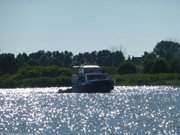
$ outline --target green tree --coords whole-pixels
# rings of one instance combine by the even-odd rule
[[[121,64],[123,61],[124,63],[125,58],[123,52],[121,51],[113,51],[115,52],[111,52],[111,56],[112,58],[111,63],[112,61],[112,66],[117,66]]]
[[[64,58],[64,54],[61,52],[57,51],[53,51],[52,53],[50,65],[54,65],[63,66],[64,64],[64,60],[63,62]]]
[[[156,55],[153,53],[144,52],[143,59],[143,72],[146,73],[153,73],[153,69],[154,63],[157,59]]]
[[[143,72],[146,73],[152,73],[153,72],[153,68],[154,62],[153,60],[146,60],[145,62],[144,60],[143,67]]]
[[[19,53],[16,58],[18,65],[18,67],[21,67],[27,65],[29,61],[29,58],[27,54],[25,53],[21,53],[23,54]]]
[[[17,62],[14,56],[14,54],[9,54],[11,53],[7,54],[0,54],[0,73],[3,74],[9,73],[10,74],[15,73],[17,69]]]
[[[64,67],[70,67],[72,64],[72,59],[73,55],[72,52],[64,51],[66,52],[63,52],[64,59],[63,60],[64,63],[63,64]]]
[[[97,55],[97,61],[98,65],[105,66],[111,66],[112,64],[111,52],[108,50],[102,50],[98,52]]]
[[[175,57],[180,57],[180,44],[176,42],[170,41],[160,41],[155,47],[153,51],[158,57],[167,59],[168,60],[169,60]]]
[[[167,61],[163,59],[157,59],[154,63],[152,68],[152,72],[155,73],[165,73],[169,72],[169,67]]]
[[[73,65],[78,65],[85,64],[85,61],[82,53],[80,53],[76,55],[73,57]]]
[[[40,51],[32,53],[29,55],[29,64],[32,65],[43,65],[42,59],[45,59],[43,58],[45,55],[45,51],[44,50],[40,50]]]
[[[171,68],[171,72],[178,73],[180,73],[180,60],[178,59],[173,59],[170,63]]]

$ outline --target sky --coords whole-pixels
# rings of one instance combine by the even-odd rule
[[[0,0],[0,53],[13,53],[15,54],[24,52],[29,53],[35,52],[39,50],[53,51],[57,50],[62,51],[66,50],[71,51],[76,54],[81,52],[106,49],[115,50],[121,49],[126,55],[135,56],[139,56],[143,55],[144,51],[150,52],[160,40],[171,40],[180,42],[180,0]]]

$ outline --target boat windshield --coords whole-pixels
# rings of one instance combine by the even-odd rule
[[[93,75],[87,75],[87,80],[95,80],[106,79],[107,78],[106,75],[102,74],[97,74]]]
[[[98,68],[84,68],[84,73],[102,73],[102,69]]]

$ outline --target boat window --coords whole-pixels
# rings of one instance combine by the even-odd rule
[[[83,76],[79,76],[79,80],[80,82],[84,82],[85,81],[85,77]]]
[[[87,75],[87,80],[91,80],[102,79],[106,79],[106,76],[104,75]]]
[[[92,73],[93,72],[98,73],[102,73],[102,69],[98,68],[85,68],[84,71],[86,73]]]

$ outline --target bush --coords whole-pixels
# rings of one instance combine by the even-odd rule
[[[143,69],[144,73],[166,73],[170,72],[170,68],[167,61],[164,59],[157,59],[153,60],[145,60],[144,65],[143,64],[144,67],[144,71]]]
[[[103,70],[107,73],[112,75],[113,74],[117,74],[117,68],[115,67],[103,67]]]
[[[127,74],[136,73],[136,66],[130,62],[123,62],[125,63],[121,64],[118,70],[118,73],[121,74]]]
[[[162,73],[160,74],[136,74],[120,75],[114,75],[113,78],[116,82],[116,85],[167,85],[180,86],[180,74],[172,73]]]
[[[43,87],[60,86],[70,86],[71,84],[72,69],[68,68],[64,68],[56,66],[50,66],[46,67],[38,66],[30,66],[20,69],[16,74],[12,75],[6,75],[0,76],[0,86],[1,88],[5,88],[24,87]]]
[[[0,76],[0,88],[14,88],[16,86],[17,82],[17,81],[13,79],[11,75],[2,75],[4,76]]]
[[[23,79],[21,85],[18,87],[45,87],[60,86],[70,86],[71,84],[71,78],[69,77],[57,77],[59,78],[55,77],[57,78],[42,77],[37,77],[39,78],[35,78]]]
[[[49,66],[45,67],[39,66],[33,66],[31,67],[27,67],[20,69],[16,75],[16,78],[20,79],[21,78],[28,78],[43,77],[56,77],[63,76],[61,77],[66,76],[72,76],[72,70],[68,68],[64,68],[56,66]]]

